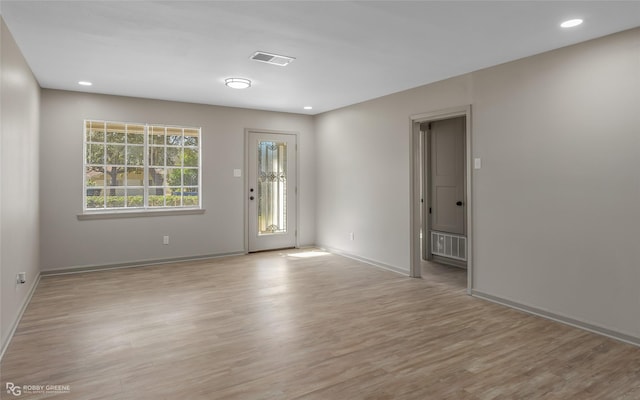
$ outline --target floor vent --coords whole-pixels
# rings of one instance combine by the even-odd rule
[[[269,53],[258,51],[251,56],[250,59],[274,65],[281,66],[285,66],[292,62],[296,58],[285,56]]]
[[[467,261],[467,241],[465,236],[456,235],[454,234],[431,231],[431,250],[432,254],[458,260]]]

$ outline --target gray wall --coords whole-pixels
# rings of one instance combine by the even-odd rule
[[[38,207],[38,164],[40,89],[31,71],[1,17],[0,20],[1,29],[0,84],[0,151],[1,155],[0,170],[0,336],[3,350],[12,329],[39,274],[38,231],[39,222]],[[28,282],[24,285],[16,285],[16,276],[17,272],[26,272]]]
[[[319,115],[316,119],[317,175],[317,238],[318,244],[409,271],[409,192],[410,116],[472,103],[472,156],[482,158],[484,168],[473,172],[474,290],[640,338],[640,205],[640,28],[580,44]],[[349,241],[349,231],[355,232],[355,241]]]
[[[237,168],[244,170],[244,142],[245,128],[299,132],[299,148],[300,244],[305,245],[315,244],[315,157],[313,133],[313,118],[309,116],[153,100],[51,90],[42,90],[41,177],[41,256],[43,270],[137,262],[141,261],[244,252],[244,178],[233,178],[233,170]],[[75,217],[82,212],[82,140],[84,118],[132,122],[201,126],[203,131],[202,168],[202,185],[203,203],[206,213],[201,215],[161,216],[100,220],[79,220]],[[170,246],[162,245],[163,235],[170,235]]]
[[[411,129],[410,115],[471,103],[469,77],[462,76],[323,114],[316,117],[317,176],[318,181],[317,220],[317,242],[322,246],[354,255],[409,273],[409,136]],[[349,240],[349,232],[354,232],[354,241]]]

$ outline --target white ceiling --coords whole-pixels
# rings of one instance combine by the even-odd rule
[[[616,32],[640,26],[640,1],[306,1],[184,1],[162,2],[134,1],[1,1],[0,12],[42,87],[308,114],[315,114]],[[295,61],[285,68],[249,60],[250,56],[257,50],[295,57]],[[253,86],[245,90],[229,89],[222,83],[226,77],[243,77],[253,80]],[[568,30],[559,27],[560,22],[570,18],[583,18],[585,24]],[[93,81],[93,86],[85,89],[76,83],[81,80]],[[302,109],[307,105],[314,106],[310,112]]]

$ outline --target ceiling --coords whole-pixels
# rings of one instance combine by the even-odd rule
[[[640,1],[287,1],[283,2],[269,1],[2,1],[0,12],[42,87],[306,114],[316,114],[542,52],[640,26]],[[283,68],[248,59],[256,50],[296,57],[295,61]],[[243,91],[226,87],[223,80],[229,77],[249,78],[254,84]],[[585,22],[576,28],[564,29],[558,25],[569,18],[581,18]],[[80,80],[93,81],[92,87],[78,86]],[[313,110],[303,110],[303,106],[313,106]]]

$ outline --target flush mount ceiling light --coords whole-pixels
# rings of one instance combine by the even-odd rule
[[[306,110],[310,110],[314,107],[310,106],[304,106],[303,108]]]
[[[226,79],[225,80],[225,85],[232,88],[237,89],[245,89],[250,87],[252,82],[248,79],[240,78],[228,78]]]
[[[569,20],[562,22],[560,26],[563,28],[569,28],[577,26],[583,23],[583,20],[581,19],[573,19]]]
[[[292,62],[296,58],[259,51],[256,51],[250,58],[251,59],[257,61],[279,66],[286,66]]]
[[[79,81],[78,84],[84,86],[92,86],[92,83],[88,81]]]

